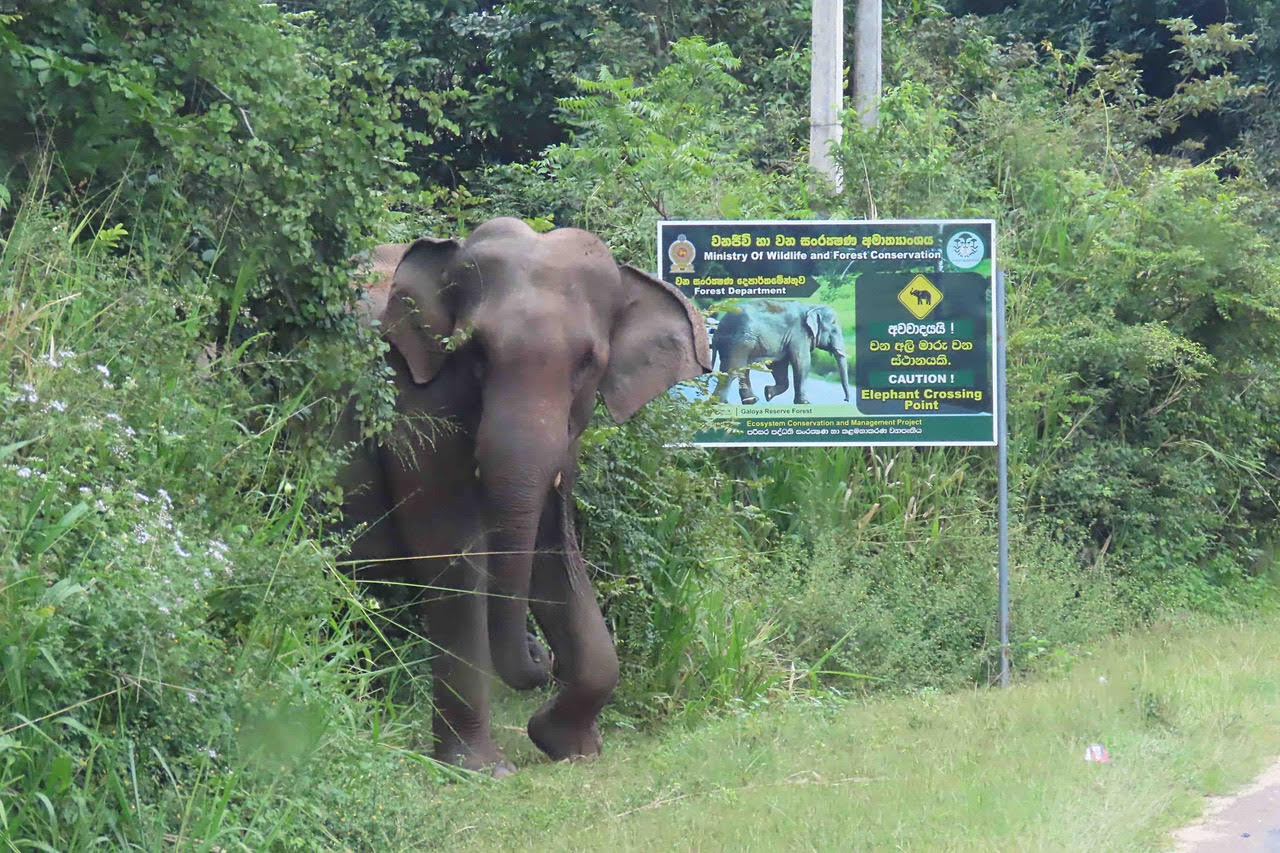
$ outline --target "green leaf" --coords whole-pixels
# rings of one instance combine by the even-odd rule
[[[35,442],[39,438],[34,438],[16,442],[0,447],[0,461],[12,455],[18,450]]]

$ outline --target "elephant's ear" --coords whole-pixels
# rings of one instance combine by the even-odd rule
[[[803,319],[804,324],[808,331],[814,344],[821,340],[820,333],[823,323],[823,319],[821,316],[818,308],[811,308],[805,312]]]
[[[455,313],[451,306],[456,304],[446,291],[451,286],[444,273],[461,245],[453,239],[421,238],[414,242],[405,253],[395,271],[386,308],[382,316],[385,338],[404,357],[415,383],[422,384],[429,382],[440,369],[447,355],[440,338],[453,332]]]
[[[625,304],[616,321],[611,335],[609,364],[600,384],[600,392],[613,418],[619,423],[626,421],[642,406],[679,382],[710,371],[711,359],[704,320],[692,303],[675,287],[628,265],[619,265]]]

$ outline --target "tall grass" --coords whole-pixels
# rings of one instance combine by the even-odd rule
[[[313,497],[327,486],[314,468],[283,452],[285,426],[309,405],[302,397],[271,406],[253,401],[232,357],[197,366],[205,307],[198,295],[176,291],[163,275],[163,258],[121,252],[115,239],[124,225],[93,231],[85,223],[111,221],[109,210],[57,210],[33,200],[16,213],[0,253],[0,464],[0,834],[9,849],[163,848],[232,849],[401,846],[414,830],[408,801],[447,774],[419,751],[429,726],[386,693],[390,682],[416,678],[417,669],[383,662],[378,613],[334,567],[330,548],[314,538]]]

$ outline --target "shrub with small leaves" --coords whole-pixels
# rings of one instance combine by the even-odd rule
[[[321,399],[352,383],[375,401],[370,339],[358,331],[351,308],[353,256],[377,241],[387,198],[408,178],[398,167],[404,144],[381,70],[356,66],[313,42],[272,5],[246,0],[184,2],[73,0],[24,4],[21,14],[0,17],[0,175],[16,195],[92,200],[84,210],[92,228],[109,226],[107,212],[125,227],[97,233],[114,246],[146,246],[162,266],[174,291],[212,297],[218,309],[211,333],[231,350],[249,341],[264,392],[285,398],[310,385]]]

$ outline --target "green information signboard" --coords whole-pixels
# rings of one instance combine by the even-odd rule
[[[994,223],[990,220],[920,220],[912,221],[665,221],[658,224],[659,273],[707,312],[715,368],[723,373],[708,390],[717,403],[713,428],[696,436],[697,443],[714,446],[913,445],[994,445],[996,441],[994,276],[996,267]]]

